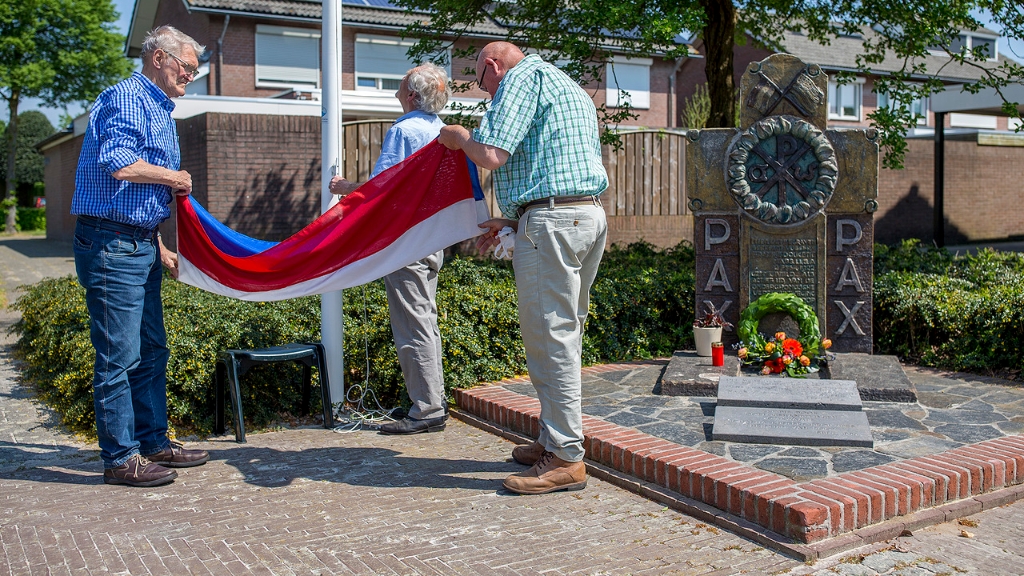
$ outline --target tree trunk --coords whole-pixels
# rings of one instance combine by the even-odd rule
[[[705,11],[707,22],[702,34],[704,43],[707,85],[711,103],[710,116],[707,123],[708,128],[733,127],[735,115],[735,91],[733,63],[733,49],[735,37],[737,18],[735,7],[731,1],[717,0],[700,0],[700,4]]]
[[[7,166],[6,191],[6,200],[10,205],[7,211],[6,218],[5,233],[12,234],[16,232],[17,203],[16,194],[16,177],[15,173],[17,142],[17,118],[19,99],[19,92],[13,91],[8,103],[10,114],[8,129],[9,134]]]

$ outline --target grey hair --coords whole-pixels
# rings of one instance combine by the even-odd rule
[[[451,94],[451,89],[448,82],[448,77],[444,69],[432,63],[427,62],[408,71],[406,77],[408,82],[409,90],[416,95],[417,104],[419,109],[427,113],[436,114],[443,110],[446,105]]]
[[[205,51],[205,46],[201,45],[192,38],[170,25],[164,25],[154,29],[147,34],[142,45],[142,58],[144,59],[158,49],[178,55],[182,47],[186,45],[190,46],[195,52],[197,58],[201,57]]]

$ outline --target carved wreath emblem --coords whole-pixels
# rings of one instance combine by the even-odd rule
[[[726,178],[731,195],[749,214],[767,223],[788,224],[799,222],[822,210],[834,192],[838,175],[838,168],[833,148],[824,134],[810,123],[790,116],[772,116],[756,122],[733,143],[728,154]]]

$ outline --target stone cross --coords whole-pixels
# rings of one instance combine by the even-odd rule
[[[823,336],[833,339],[835,352],[872,352],[873,214],[877,207],[878,148],[874,130],[828,130],[828,78],[817,65],[807,65],[792,55],[776,54],[750,65],[740,82],[740,128],[692,130],[687,133],[686,183],[690,209],[694,212],[694,241],[696,256],[696,308],[698,315],[713,306],[735,325],[743,308],[759,297],[770,292],[794,292],[816,311]],[[723,337],[736,341],[735,331]]]

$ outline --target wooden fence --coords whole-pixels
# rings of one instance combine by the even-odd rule
[[[621,146],[615,148],[609,145],[603,147],[603,160],[609,179],[609,187],[602,196],[608,218],[610,243],[622,244],[642,240],[664,247],[674,246],[684,239],[693,241],[693,218],[687,207],[685,188],[684,154],[685,138],[682,133],[659,130],[624,132],[620,136]]]
[[[684,184],[684,135],[678,132],[656,131],[636,131],[621,134],[621,145],[617,149],[607,145],[603,147],[603,161],[609,177],[609,187],[602,197],[609,223],[609,243],[624,244],[642,239],[662,247],[673,246],[683,239],[692,240],[692,215],[688,212]],[[364,181],[368,178],[379,155],[384,135],[391,125],[390,121],[368,120],[343,124],[344,156],[342,173],[349,181]],[[480,169],[480,180],[492,215],[499,214],[493,191],[493,183],[488,170]]]

